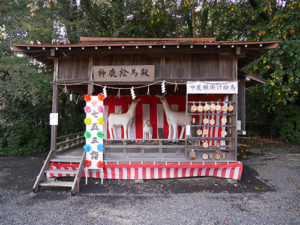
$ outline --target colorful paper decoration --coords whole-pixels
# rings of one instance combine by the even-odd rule
[[[99,168],[103,168],[104,166],[102,161],[99,161],[97,164],[98,169]]]
[[[103,94],[98,94],[98,95],[86,97],[89,95],[85,95],[86,105],[84,108],[86,115],[86,117],[84,121],[86,125],[86,131],[84,135],[86,139],[86,144],[83,149],[87,152],[86,157],[86,162],[90,170],[91,169],[96,169],[103,168],[103,153],[104,149],[103,142],[104,134],[103,130],[104,120],[103,118],[104,114],[104,106],[103,106],[105,95]]]
[[[89,95],[85,95],[84,98],[85,101],[87,102],[91,101],[91,96]]]
[[[104,94],[100,93],[99,95],[98,93],[98,99],[99,101],[103,101],[105,97]]]
[[[100,138],[103,138],[104,137],[104,133],[102,131],[98,131],[100,132],[97,132],[97,136]]]
[[[85,106],[84,109],[85,113],[90,113],[91,111],[91,107],[87,106]]]
[[[86,152],[90,152],[91,148],[92,147],[88,144],[86,144],[85,146],[84,144],[84,149]]]
[[[87,130],[84,134],[85,138],[91,138],[91,133],[88,131]]]
[[[88,167],[90,167],[92,163],[90,160],[86,160],[85,162],[85,166]]]
[[[99,112],[103,112],[104,111],[104,107],[103,106],[99,106],[98,109]]]
[[[101,144],[98,144],[97,149],[98,151],[103,152],[104,148],[105,147]]]
[[[86,125],[90,125],[92,122],[91,118],[87,117],[88,118],[85,118],[84,122]]]
[[[104,123],[104,121],[102,117],[101,117],[97,119],[97,122],[99,125],[103,125]]]

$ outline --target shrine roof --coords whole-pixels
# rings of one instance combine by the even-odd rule
[[[107,51],[107,53],[116,54],[124,49],[131,50],[133,53],[141,50],[146,51],[159,50],[168,50],[173,49],[178,53],[189,49],[194,52],[205,50],[208,51],[218,51],[225,48],[230,49],[235,49],[239,47],[245,51],[248,58],[247,62],[243,63],[244,64],[255,59],[269,50],[277,48],[281,40],[252,42],[240,42],[216,41],[216,37],[202,38],[117,38],[95,37],[80,37],[80,43],[76,44],[12,44],[10,45],[15,52],[21,52],[46,64],[53,64],[53,56],[59,57],[64,55],[75,56],[80,56],[83,54],[97,54],[101,52]],[[85,52],[81,51],[85,49]]]

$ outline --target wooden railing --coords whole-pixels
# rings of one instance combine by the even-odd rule
[[[59,152],[64,151],[77,146],[84,144],[85,140],[84,135],[83,137],[83,132],[77,132],[79,133],[75,133],[67,135],[61,136],[57,138],[56,149]]]

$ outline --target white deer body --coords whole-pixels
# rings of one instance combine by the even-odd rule
[[[165,97],[159,97],[163,105],[164,110],[166,115],[166,117],[169,127],[169,132],[168,139],[171,139],[171,132],[173,127],[173,139],[177,139],[178,131],[178,126],[181,126],[182,128],[180,136],[179,140],[180,139],[182,139],[185,128],[186,125],[191,123],[192,118],[189,116],[184,112],[179,112],[171,110],[169,106]]]
[[[108,118],[109,128],[110,139],[115,139],[113,135],[112,134],[112,130],[113,128],[113,133],[115,136],[116,138],[116,126],[123,126],[124,132],[124,138],[127,139],[128,139],[127,134],[127,129],[131,127],[130,126],[132,122],[132,120],[135,114],[135,111],[137,104],[140,100],[141,99],[135,100],[134,100],[129,107],[127,112],[125,113],[111,113]]]

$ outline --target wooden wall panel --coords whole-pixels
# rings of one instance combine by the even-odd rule
[[[158,54],[154,55],[142,54],[120,54],[116,55],[108,54],[104,54],[93,57],[93,66],[106,65],[155,65],[155,70],[156,80],[164,80],[162,79],[171,80],[236,80],[237,74],[236,67],[237,69],[237,61],[232,52],[213,52],[211,53],[193,53],[175,54],[171,55],[165,53],[160,55]],[[88,57],[76,58],[59,58],[59,70],[58,79],[59,81],[66,80],[77,80],[79,81],[88,80],[88,65],[89,61]]]
[[[59,64],[58,69],[58,76],[57,81],[64,80],[75,80],[73,81],[80,80],[88,80],[88,70],[89,58],[60,58],[58,61]]]
[[[219,73],[220,79],[227,80],[233,80],[234,76],[233,71],[233,55],[234,54],[225,52],[226,53],[220,53],[219,56]]]
[[[193,54],[191,57],[191,77],[192,79],[209,80],[214,80],[218,78],[219,76],[219,58],[218,54]]]

